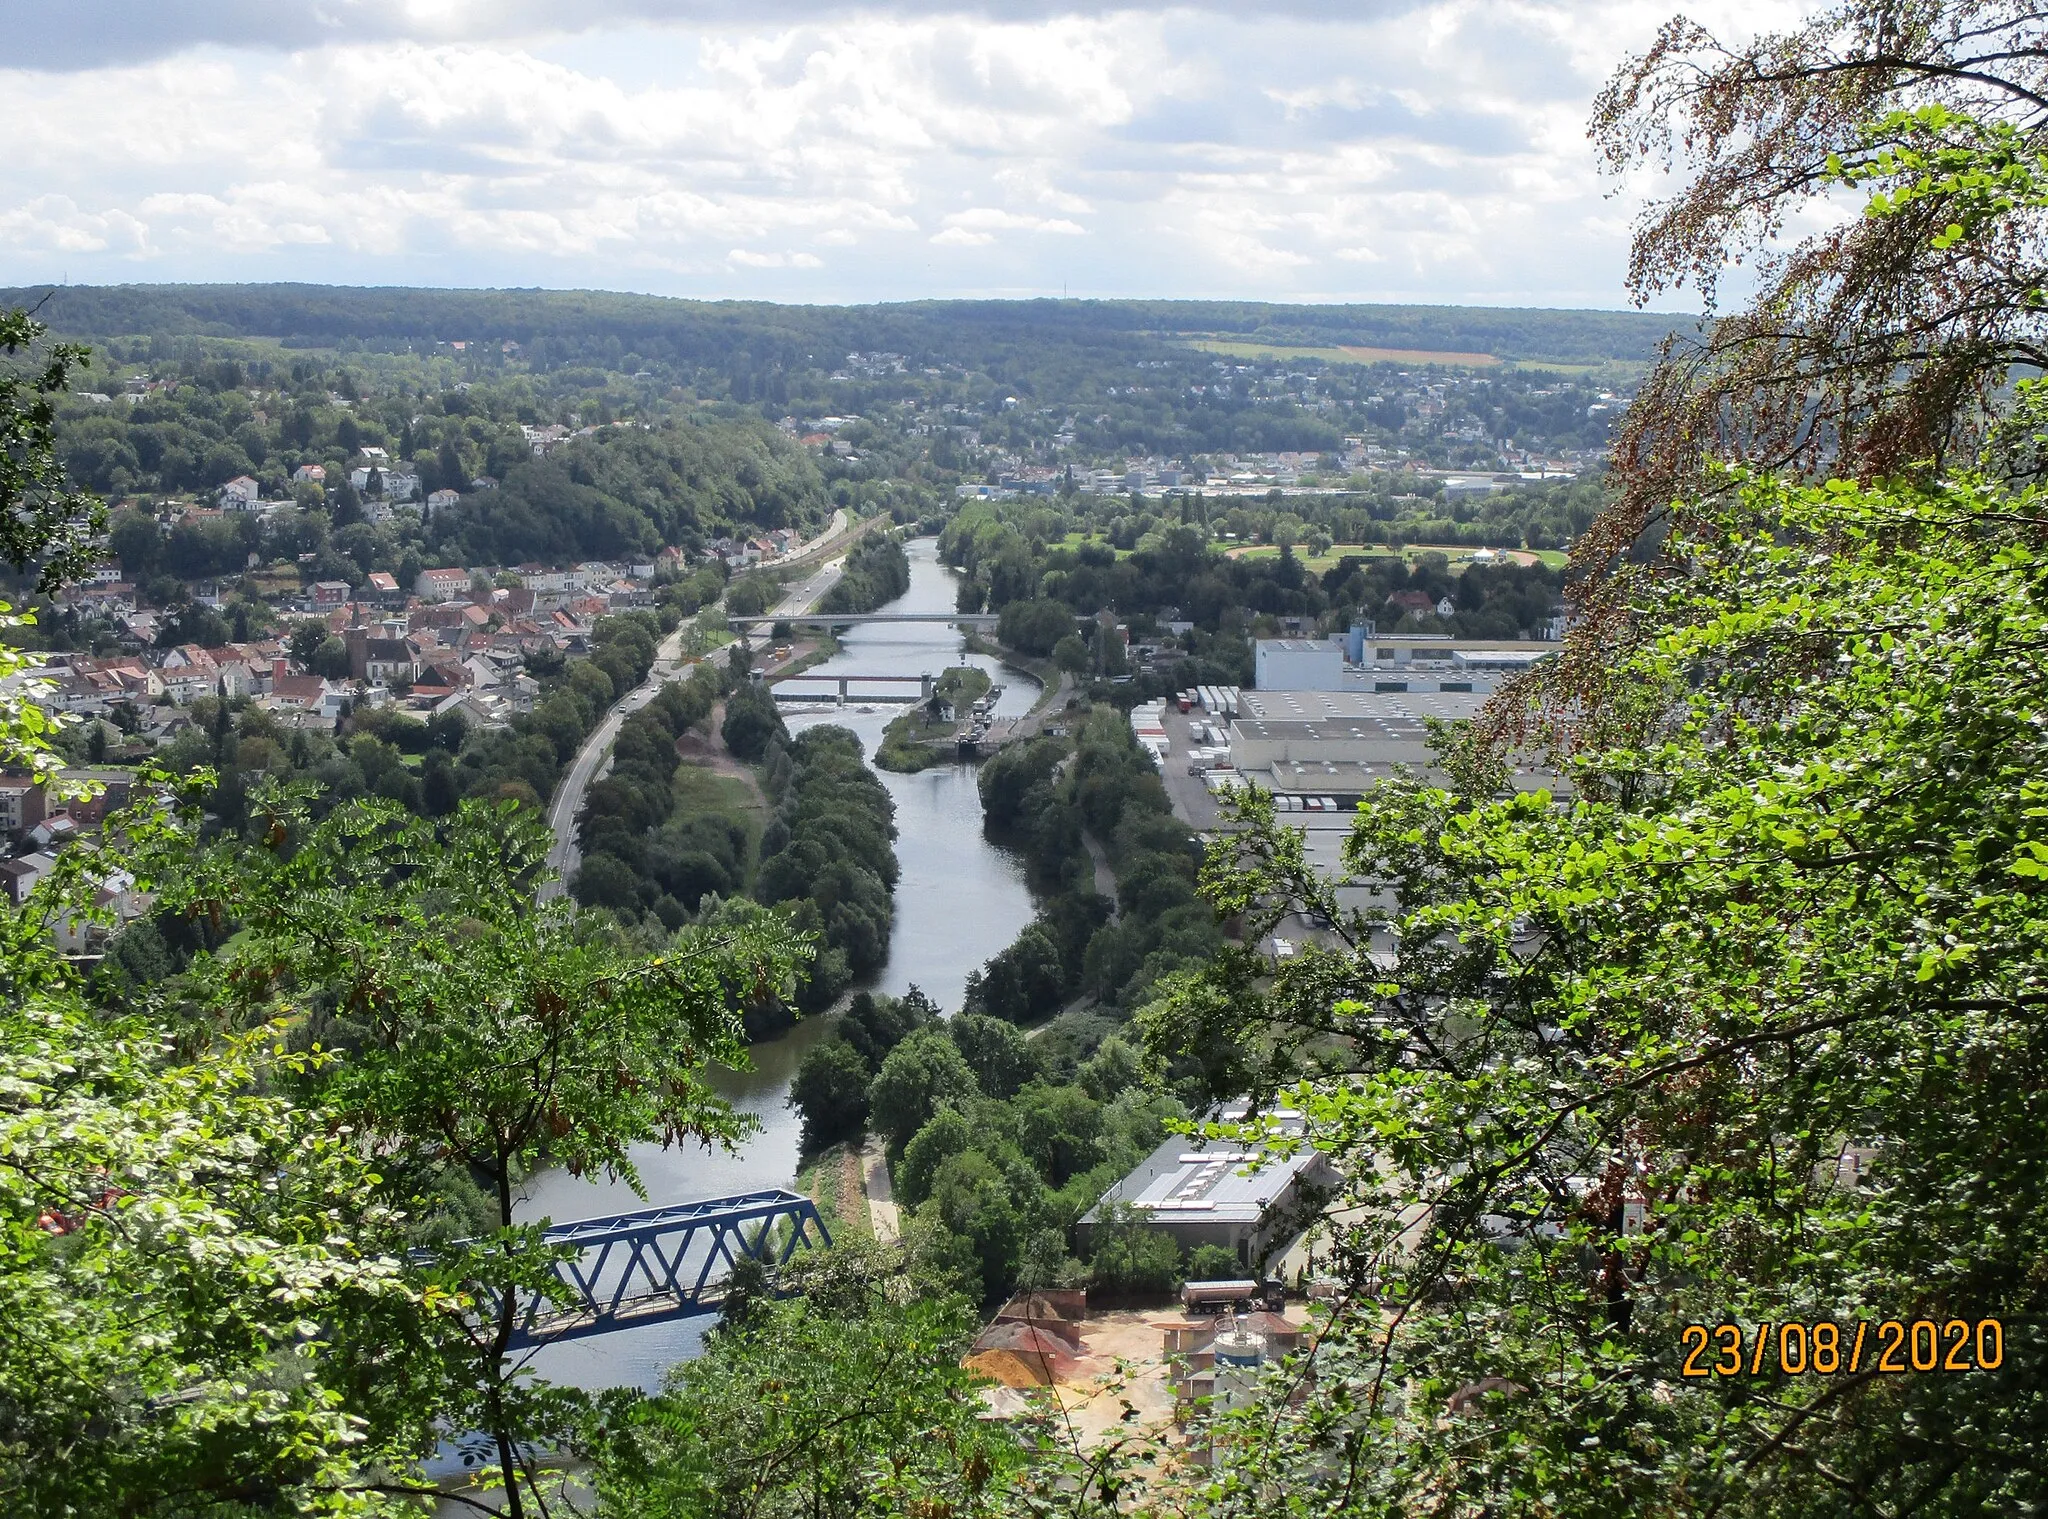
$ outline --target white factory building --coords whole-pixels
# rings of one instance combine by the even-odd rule
[[[1257,641],[1254,646],[1254,682],[1259,690],[1337,690],[1342,688],[1345,664],[1344,646],[1333,640],[1279,639]]]
[[[1335,798],[1347,805],[1402,768],[1441,783],[1430,744],[1430,722],[1468,722],[1500,684],[1553,652],[1548,647],[1406,638],[1365,640],[1357,646],[1361,660],[1348,663],[1342,642],[1318,640],[1265,640],[1254,646],[1256,689],[1239,692],[1227,734],[1233,776],[1211,784],[1257,783],[1283,798]],[[1518,790],[1565,789],[1556,773],[1526,764],[1510,770]]]

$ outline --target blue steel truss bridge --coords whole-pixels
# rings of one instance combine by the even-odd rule
[[[831,1240],[812,1199],[786,1189],[770,1190],[552,1225],[543,1232],[548,1245],[575,1247],[553,1267],[561,1292],[529,1298],[519,1316],[514,1345],[561,1342],[720,1311],[728,1275],[742,1257],[752,1258],[775,1272],[800,1251],[828,1246]]]

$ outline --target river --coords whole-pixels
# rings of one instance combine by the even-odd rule
[[[958,1009],[968,975],[1013,940],[1034,914],[1019,860],[986,840],[973,766],[952,763],[908,776],[877,771],[895,801],[900,873],[888,961],[869,986],[896,995],[915,983],[949,1012]],[[800,1124],[785,1099],[802,1054],[829,1032],[829,1020],[815,1020],[753,1050],[753,1070],[712,1072],[712,1085],[762,1127],[738,1155],[638,1146],[632,1154],[647,1195],[644,1202],[626,1185],[549,1171],[530,1181],[518,1209],[521,1219],[566,1221],[792,1184],[799,1156]],[[998,715],[1026,712],[1042,689],[1034,679],[985,656],[964,654],[960,630],[941,623],[856,625],[842,638],[842,652],[816,669],[817,676],[938,673],[948,665],[973,664],[1004,686]],[[695,1353],[708,1320],[687,1320],[541,1349],[532,1364],[549,1379],[589,1387],[632,1385],[654,1388],[666,1367]],[[941,613],[955,608],[956,577],[937,561],[934,539],[909,543],[911,587],[884,610]],[[787,714],[792,731],[834,721],[856,732],[872,756],[887,724],[903,707],[879,704]]]

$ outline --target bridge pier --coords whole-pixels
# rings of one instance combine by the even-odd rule
[[[928,704],[932,699],[935,693],[935,678],[927,671],[921,675],[921,700]]]
[[[849,694],[849,681],[843,677],[838,680],[838,705],[842,708],[847,705]]]

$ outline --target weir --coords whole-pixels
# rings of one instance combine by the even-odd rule
[[[914,682],[919,685],[919,693],[913,696],[906,691],[864,693],[862,700],[877,702],[899,702],[907,704],[930,701],[936,689],[936,678],[927,672],[915,675],[815,675],[801,673],[787,676],[770,686],[770,694],[779,700],[816,702],[827,698],[826,692],[792,690],[787,687],[806,683],[830,685],[836,682],[838,702],[843,706],[849,701],[851,684],[907,686]]]

